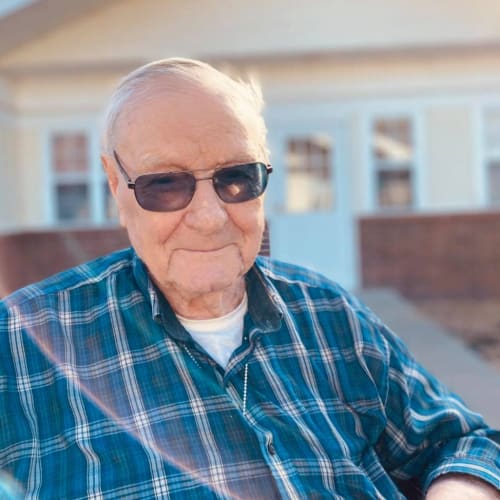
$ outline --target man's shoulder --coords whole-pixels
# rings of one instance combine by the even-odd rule
[[[15,291],[0,301],[0,318],[3,312],[14,307],[22,307],[32,302],[37,302],[41,300],[48,301],[64,292],[78,291],[85,287],[94,286],[98,287],[112,275],[118,273],[123,270],[130,268],[134,254],[131,248],[127,248],[103,256],[50,276],[43,280],[29,285]]]
[[[258,267],[266,277],[275,283],[280,283],[311,289],[318,289],[328,293],[341,296],[349,296],[349,294],[339,283],[312,269],[302,266],[267,257],[259,256],[256,261]]]
[[[384,325],[376,314],[353,293],[345,289],[341,284],[310,268],[285,262],[267,257],[259,256],[256,262],[257,266],[287,304],[300,302],[305,310],[310,310],[314,303],[314,309],[332,310],[340,314],[349,314],[359,322],[380,327]]]

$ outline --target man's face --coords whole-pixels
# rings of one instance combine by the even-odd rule
[[[113,193],[118,205],[121,224],[127,229],[132,245],[147,266],[154,280],[165,295],[179,293],[187,297],[195,297],[241,285],[243,276],[251,266],[259,250],[264,226],[263,197],[243,203],[226,204],[217,196],[209,179],[197,182],[194,197],[186,208],[172,212],[158,212],[146,211],[138,205],[132,190],[128,189],[123,178],[118,176],[116,168],[111,169],[109,156],[105,163]],[[158,85],[144,98],[138,98],[130,103],[118,120],[116,131],[116,149],[132,181],[141,174],[180,170],[196,171],[196,177],[207,177],[217,167],[265,160],[253,118],[245,119],[220,98],[194,87],[167,91]]]

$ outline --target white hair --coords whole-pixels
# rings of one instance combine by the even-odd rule
[[[264,104],[260,85],[252,78],[247,81],[235,79],[204,62],[192,59],[180,58],[168,58],[149,63],[133,71],[122,80],[112,94],[104,118],[101,147],[103,153],[111,155],[115,145],[116,126],[120,116],[129,103],[134,99],[147,96],[151,89],[151,85],[157,83],[159,79],[168,79],[175,83],[183,82],[199,85],[215,94],[221,96],[242,114],[244,120],[247,115],[257,125],[260,141],[259,145],[267,160],[269,156],[267,145],[267,129],[262,115]]]

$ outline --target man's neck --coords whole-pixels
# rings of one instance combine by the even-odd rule
[[[189,319],[207,319],[221,317],[231,312],[240,304],[243,299],[245,291],[245,281],[243,277],[240,281],[230,287],[221,290],[200,294],[191,294],[174,287],[160,287],[160,290],[168,301],[174,312],[179,315]]]

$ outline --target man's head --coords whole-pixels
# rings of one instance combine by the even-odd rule
[[[238,109],[244,119],[251,119],[255,121],[264,157],[268,157],[268,153],[266,136],[267,132],[262,113],[264,105],[260,86],[254,81],[245,82],[241,80],[236,80],[206,63],[197,60],[181,58],[170,58],[152,62],[133,71],[125,77],[111,95],[105,116],[102,140],[103,153],[111,155],[113,151],[115,143],[116,126],[123,111],[130,105],[131,101],[140,98],[147,98],[151,88],[163,80],[162,87],[177,91],[184,86],[190,87],[199,86],[218,95]]]
[[[122,225],[126,227],[132,244],[147,266],[156,283],[172,303],[179,297],[185,297],[186,301],[224,291],[241,290],[244,275],[252,264],[259,249],[264,225],[263,196],[252,197],[243,193],[243,203],[227,188],[224,194],[227,172],[210,180],[216,168],[267,162],[266,131],[262,115],[262,99],[256,87],[235,81],[204,63],[182,59],[168,59],[145,66],[130,74],[120,85],[112,96],[105,123],[102,158],[112,192],[116,200]],[[169,200],[160,207],[148,199],[148,191],[143,189],[143,198],[134,196],[134,191],[128,188],[125,176],[134,182],[141,175],[182,171],[176,179],[192,180],[191,173],[198,179],[192,199],[172,207]],[[262,166],[240,170],[258,176],[268,176]],[[171,211],[155,211],[150,208],[166,209]]]

